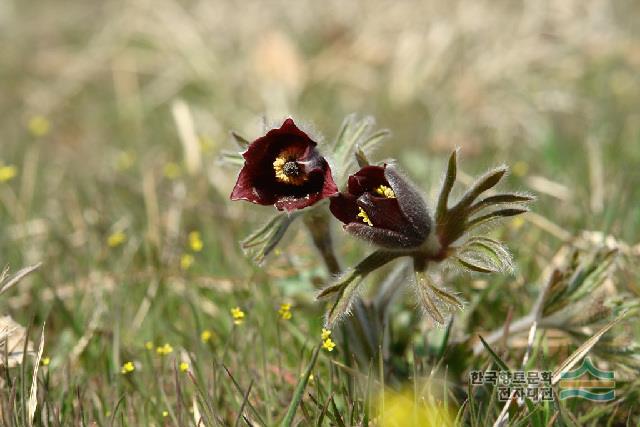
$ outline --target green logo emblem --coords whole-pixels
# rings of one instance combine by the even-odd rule
[[[560,390],[559,396],[561,400],[572,398],[584,398],[592,401],[605,402],[615,399],[615,383],[613,371],[604,371],[599,369],[591,362],[590,358],[584,358],[581,366],[575,370],[566,372],[561,375],[561,380],[559,384]],[[594,379],[589,379],[586,374],[590,374]],[[584,375],[585,379],[579,379]]]

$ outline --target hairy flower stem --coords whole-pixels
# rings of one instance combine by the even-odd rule
[[[320,254],[329,273],[337,277],[343,272],[334,250],[329,218],[325,210],[315,209],[302,217],[305,225],[309,231],[315,246]],[[371,337],[371,332],[367,326],[371,323],[367,319],[367,310],[364,303],[360,298],[353,302],[352,310],[353,314],[341,327],[344,339],[344,345],[345,355],[357,348],[363,348],[369,356],[364,359],[366,359],[374,354],[378,344]],[[351,357],[346,357],[345,362],[349,365],[351,361]],[[359,343],[352,348],[348,344],[349,342],[354,344]]]
[[[333,246],[329,218],[324,210],[315,209],[303,217],[304,222],[310,233],[313,243],[318,250],[329,273],[333,275],[339,275],[342,270],[335,254]]]

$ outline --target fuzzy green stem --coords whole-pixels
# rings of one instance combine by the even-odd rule
[[[329,219],[327,214],[323,211],[314,210],[303,217],[304,222],[310,233],[313,243],[318,250],[329,273],[337,276],[342,270],[334,251]]]

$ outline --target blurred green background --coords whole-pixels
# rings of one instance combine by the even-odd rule
[[[374,159],[395,158],[432,198],[436,193],[449,151],[460,146],[462,172],[472,175],[503,162],[513,167],[507,186],[538,195],[533,216],[509,226],[504,236],[521,270],[515,279],[489,278],[511,288],[514,296],[492,295],[499,309],[473,326],[488,330],[501,325],[509,307],[523,314],[536,294],[526,283],[534,283],[560,245],[586,229],[610,234],[639,254],[640,221],[640,3],[633,0],[476,1],[472,0],[395,1],[231,1],[211,0],[49,1],[3,0],[0,11],[0,266],[18,267],[43,261],[41,271],[1,300],[2,310],[23,325],[46,321],[47,353],[53,366],[77,376],[62,387],[69,392],[76,380],[105,402],[96,409],[112,408],[117,395],[103,387],[118,378],[121,364],[139,353],[144,341],[180,343],[189,352],[205,327],[226,338],[233,325],[227,310],[236,304],[268,313],[285,298],[296,301],[305,310],[299,319],[300,334],[320,328],[323,307],[313,302],[315,286],[327,279],[304,233],[293,234],[264,270],[253,267],[236,242],[273,210],[228,200],[237,170],[220,162],[221,151],[234,149],[229,132],[234,129],[250,140],[263,133],[263,120],[273,124],[290,114],[321,140],[332,142],[346,114],[371,115],[393,135]],[[348,261],[367,250],[365,246],[339,234],[340,251]],[[638,297],[637,274],[632,268],[622,275],[624,290]],[[261,366],[260,357],[244,353],[236,366]],[[188,233],[199,232],[204,250],[194,252]],[[289,353],[290,366],[298,366],[300,353]],[[255,331],[245,337],[247,346],[261,333]],[[486,289],[481,280],[473,289]]]

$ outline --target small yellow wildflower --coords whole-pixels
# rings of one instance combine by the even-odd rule
[[[234,320],[234,324],[236,325],[240,325],[242,324],[244,320],[245,314],[239,307],[235,307],[230,310],[232,316]]]
[[[45,116],[37,115],[30,118],[27,124],[27,128],[32,135],[36,137],[40,137],[44,136],[49,132],[50,128],[50,122]]]
[[[325,340],[329,338],[332,332],[333,331],[323,328],[322,329],[321,336],[322,340]]]
[[[127,374],[133,372],[135,369],[133,362],[129,361],[125,363],[124,363],[121,369],[121,373],[123,374]]]
[[[147,350],[152,350],[153,348],[153,343],[152,341],[148,341],[144,343],[146,344],[144,345]]]
[[[195,258],[190,254],[183,254],[181,257],[180,262],[180,266],[182,270],[187,270],[194,264],[195,260]]]
[[[125,151],[121,151],[118,155],[116,162],[116,169],[120,171],[124,171],[130,169],[134,165],[136,158],[135,153],[129,149]]]
[[[369,226],[373,226],[373,225],[368,215],[364,210],[362,207],[358,207],[359,211],[358,215],[356,216],[362,218],[363,222],[369,225]]]
[[[280,316],[283,320],[288,320],[292,318],[292,314],[290,310],[291,308],[291,304],[286,303],[282,303],[284,304],[281,304],[279,309],[278,312]]]
[[[513,174],[516,176],[521,177],[527,174],[528,170],[529,170],[529,166],[526,162],[522,161],[517,161],[512,167]]]
[[[5,182],[7,182],[13,179],[17,174],[17,167],[12,165],[7,165],[5,166],[0,166],[0,183]]]
[[[162,412],[162,416],[165,418],[168,417],[169,413],[169,412],[165,410],[165,411]]]
[[[203,343],[205,343],[207,342],[213,337],[213,333],[209,330],[203,330],[201,333],[200,338]]]
[[[168,162],[170,163],[166,163],[163,169],[163,173],[165,177],[171,180],[172,180],[176,179],[180,177],[182,173],[182,169],[180,165],[174,162]]]
[[[334,349],[336,345],[335,342],[332,341],[331,338],[327,338],[327,339],[323,341],[322,347],[328,351],[330,352]]]
[[[173,352],[173,348],[170,344],[166,343],[162,346],[160,346],[156,348],[156,351],[158,355],[164,356],[169,354]]]
[[[313,374],[309,374],[308,379],[309,382],[313,382],[314,380],[314,376]],[[300,378],[302,378],[304,375],[305,374],[300,374]]]
[[[117,231],[108,236],[107,243],[109,247],[114,248],[119,246],[125,242],[127,237],[125,233],[121,231]]]
[[[189,367],[189,364],[186,362],[181,362],[179,365],[179,369],[181,372],[185,372],[188,371]]]
[[[203,241],[202,241],[200,233],[197,231],[193,231],[191,232],[190,232],[188,237],[189,241],[189,245],[192,251],[196,252],[200,252],[203,248]]]
[[[394,192],[390,187],[383,185],[381,185],[376,188],[375,187],[375,192],[379,195],[383,196],[387,198],[394,198],[396,197]]]
[[[51,360],[50,357],[45,356],[45,357],[42,358],[41,361],[42,366],[49,366]]]

